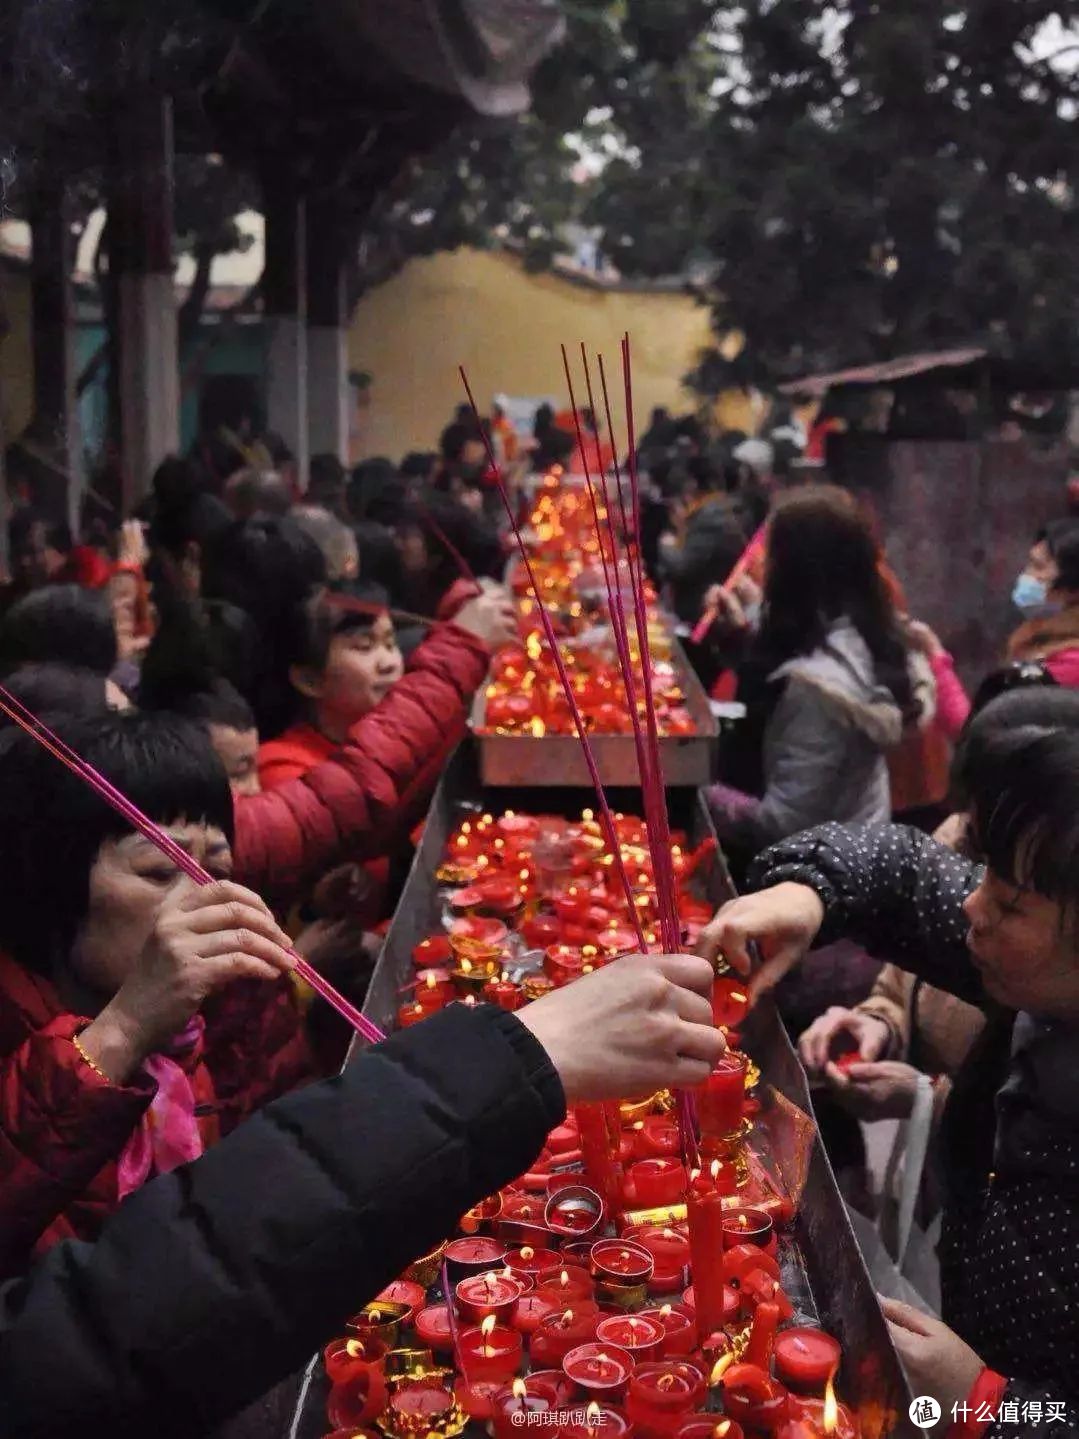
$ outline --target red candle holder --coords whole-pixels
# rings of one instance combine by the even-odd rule
[[[487,981],[482,991],[482,998],[507,1012],[515,1012],[524,1006],[525,1000],[521,987],[504,977],[500,979]]]
[[[327,1400],[327,1416],[333,1428],[344,1428],[364,1425],[381,1415],[386,1408],[388,1395],[386,1383],[380,1367],[372,1364],[363,1371],[355,1371],[344,1380],[333,1385]]]
[[[456,1381],[454,1387],[455,1401],[465,1415],[470,1419],[480,1423],[487,1422],[493,1418],[494,1404],[495,1397],[504,1386],[503,1381],[483,1379],[470,1380],[460,1376]]]
[[[489,1271],[483,1274],[470,1276],[458,1282],[455,1288],[456,1307],[463,1320],[473,1325],[481,1325],[486,1318],[493,1317],[499,1324],[510,1324],[522,1295],[522,1286],[512,1275],[496,1274]]]
[[[623,1397],[635,1364],[633,1356],[619,1347],[609,1343],[591,1342],[571,1350],[563,1359],[563,1372],[579,1389],[592,1399],[609,1403],[616,1402]]]
[[[726,1157],[741,1128],[745,1105],[746,1058],[728,1051],[719,1061],[706,1081],[696,1088],[701,1156],[709,1159]]]
[[[646,1284],[653,1274],[655,1265],[653,1257],[648,1251],[632,1241],[602,1240],[593,1245],[591,1253],[591,1265],[593,1273],[597,1279],[619,1285],[631,1285]]]
[[[626,1414],[639,1433],[646,1435],[668,1436],[673,1434],[683,1420],[703,1403],[707,1392],[706,1380],[698,1369],[686,1361],[660,1361],[639,1366],[630,1381],[626,1404]]]
[[[489,1317],[478,1327],[465,1329],[459,1336],[458,1354],[461,1367],[468,1375],[470,1382],[479,1379],[509,1383],[517,1373],[522,1362],[523,1346],[521,1333],[507,1326],[497,1324]]]
[[[417,1002],[412,1002],[397,1008],[396,1029],[403,1030],[412,1027],[430,1017],[434,1011]]]
[[[677,1158],[681,1151],[681,1141],[676,1121],[654,1114],[638,1121],[633,1125],[632,1138],[635,1156],[642,1160],[658,1158]]]
[[[412,1324],[417,1313],[424,1306],[426,1295],[424,1288],[416,1282],[406,1279],[398,1279],[382,1290],[376,1298],[374,1304],[397,1304],[405,1306],[406,1311],[401,1320],[402,1326],[407,1327]]]
[[[450,959],[453,953],[448,934],[439,934],[425,939],[418,944],[413,951],[412,957],[414,966],[419,970],[440,966]]]
[[[545,1317],[559,1312],[558,1305],[537,1293],[523,1294],[516,1308],[512,1322],[514,1328],[530,1339],[536,1332]]]
[[[721,1379],[725,1411],[745,1429],[762,1430],[770,1434],[780,1427],[787,1415],[789,1398],[787,1390],[763,1369],[755,1365],[737,1362],[728,1368]]]
[[[476,1235],[484,1225],[493,1223],[502,1214],[503,1204],[503,1195],[499,1191],[465,1212],[460,1222],[461,1231],[467,1238]]]
[[[716,1414],[694,1414],[683,1420],[674,1432],[674,1439],[744,1439],[744,1430],[733,1420]]]
[[[583,1301],[593,1301],[595,1296],[595,1283],[591,1275],[579,1267],[567,1264],[561,1271],[545,1273],[538,1283],[536,1293],[563,1310]]]
[[[604,1207],[601,1196],[587,1187],[575,1182],[571,1175],[556,1191],[552,1192],[544,1211],[544,1222],[549,1230],[560,1235],[582,1238],[598,1229],[603,1219]]]
[[[592,1340],[599,1320],[599,1309],[595,1304],[578,1305],[560,1313],[555,1311],[541,1320],[532,1338],[530,1356],[534,1368],[560,1367],[565,1356],[573,1349]]]
[[[387,1351],[384,1342],[371,1338],[341,1337],[332,1341],[323,1351],[324,1368],[331,1384],[341,1383],[364,1371],[372,1365],[381,1362]]]
[[[414,1326],[416,1334],[424,1344],[436,1354],[450,1354],[453,1350],[448,1304],[439,1304],[426,1307],[420,1310],[416,1317]]]
[[[836,1402],[833,1395],[831,1401],[835,1416],[828,1416],[828,1399],[805,1398],[791,1395],[788,1402],[788,1417],[786,1423],[778,1432],[777,1439],[861,1439],[861,1426],[856,1416],[846,1405]]]
[[[482,1235],[454,1240],[447,1244],[444,1254],[450,1280],[455,1283],[464,1278],[504,1266],[507,1261],[506,1248],[496,1240]]]
[[[643,1314],[612,1315],[600,1321],[596,1331],[596,1338],[599,1343],[617,1346],[630,1354],[636,1363],[658,1359],[666,1336],[665,1325],[656,1318]]]
[[[750,1244],[763,1249],[775,1257],[777,1247],[773,1222],[770,1216],[762,1210],[748,1209],[735,1212],[728,1212],[723,1221],[724,1244],[729,1248],[743,1244]]]
[[[666,1157],[640,1160],[632,1164],[627,1173],[628,1184],[632,1191],[634,1208],[649,1208],[680,1203],[685,1195],[688,1180],[685,1168],[677,1159]]]
[[[527,946],[534,950],[545,950],[559,942],[562,931],[561,923],[554,915],[540,914],[523,921],[519,931]]]
[[[819,1328],[796,1327],[785,1330],[776,1337],[774,1347],[774,1361],[776,1377],[784,1383],[792,1393],[803,1395],[820,1393],[839,1368],[842,1352],[839,1342]]]
[[[695,1314],[689,1306],[667,1304],[658,1308],[642,1311],[639,1317],[653,1319],[663,1326],[664,1336],[660,1343],[657,1357],[662,1359],[691,1354],[697,1348],[697,1327]]]
[[[556,987],[562,987],[580,977],[584,971],[585,960],[580,949],[566,944],[556,944],[546,949],[544,961],[544,971]]]
[[[549,1414],[558,1408],[559,1391],[551,1384],[530,1374],[525,1378],[515,1379],[512,1384],[501,1389],[493,1396],[492,1403],[493,1428],[495,1439],[515,1439],[518,1430],[528,1424],[538,1422],[527,1419],[530,1414]]]
[[[563,1258],[557,1251],[539,1246],[525,1245],[505,1251],[504,1266],[513,1273],[529,1274],[535,1278],[538,1284],[543,1282],[543,1277],[560,1271],[563,1266]]]
[[[749,1000],[744,981],[723,976],[717,976],[713,984],[712,998],[713,1022],[716,1027],[727,1029],[737,1029],[742,1024],[749,1009]]]

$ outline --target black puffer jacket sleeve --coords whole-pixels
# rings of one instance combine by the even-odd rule
[[[63,1242],[24,1278],[0,1291],[0,1431],[8,1439],[67,1435],[202,1434],[288,1374],[411,1261],[448,1236],[465,1210],[528,1168],[566,1109],[560,1081],[543,1049],[516,1018],[491,1007],[454,1007],[372,1049],[337,1078],[310,1086],[267,1107],[195,1163],[155,1180],[123,1205],[94,1245]]]
[[[791,881],[812,887],[824,903],[826,917],[817,944],[844,938],[855,940],[874,954],[973,1004],[982,1004],[985,995],[965,942],[969,925],[961,907],[980,879],[979,867],[918,831],[905,826],[848,826],[825,824],[794,836],[767,849],[755,860],[749,875],[749,889],[758,890]]]

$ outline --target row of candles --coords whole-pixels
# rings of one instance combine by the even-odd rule
[[[794,1311],[781,1286],[775,1228],[793,1217],[793,1204],[770,1181],[746,1142],[755,1109],[755,1067],[733,1048],[696,1094],[701,1168],[687,1169],[669,1095],[628,1106],[581,1105],[553,1132],[530,1172],[462,1218],[460,1237],[424,1260],[363,1311],[325,1353],[336,1439],[380,1430],[391,1439],[458,1434],[470,1420],[486,1423],[498,1439],[525,1423],[540,1422],[570,1439],[759,1439],[861,1438],[857,1418],[835,1399],[833,1383],[841,1356],[837,1342],[819,1329],[789,1325]],[[449,1002],[495,1003],[512,1010],[638,946],[594,821],[587,811],[579,824],[512,813],[471,815],[453,833],[439,878],[449,886],[448,928],[416,946],[414,994],[397,1016],[401,1025],[417,1023]],[[716,978],[712,1011],[734,1047],[748,1002],[736,979],[724,974]],[[683,840],[676,853],[682,920],[690,935],[710,912],[688,889],[703,854],[689,854]],[[651,869],[641,820],[619,814],[614,821],[625,861],[639,868],[643,898]],[[532,964],[516,981],[507,973],[524,955]]]
[[[582,492],[545,490],[539,495],[529,529],[533,570],[559,637],[579,708],[591,732],[630,735],[632,727],[626,704],[625,687],[610,636],[595,630],[596,625],[608,626],[599,546],[589,502]],[[522,569],[513,577],[522,633],[522,643],[503,652],[495,661],[486,692],[483,731],[532,735],[575,734],[573,719],[552,658],[541,631],[526,572]],[[654,592],[646,579],[644,593],[647,610],[652,685],[660,734],[683,737],[696,733],[697,725],[687,710],[676,669],[671,661],[671,638],[656,609]],[[634,663],[639,672],[642,660],[634,644]]]

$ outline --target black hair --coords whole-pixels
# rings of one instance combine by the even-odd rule
[[[12,727],[0,733],[0,786],[4,795],[5,823],[0,829],[0,945],[20,963],[46,974],[68,955],[87,911],[90,873],[104,842],[131,834],[131,825],[89,787],[22,730]],[[165,825],[184,819],[221,828],[231,844],[233,833],[233,805],[226,772],[201,725],[172,716],[131,711],[84,719],[49,717],[60,737],[154,821]]]
[[[163,550],[177,559],[181,559],[190,544],[198,544],[203,551],[232,524],[232,516],[220,499],[207,491],[197,468],[190,460],[170,456],[158,466],[153,478],[154,507],[149,537],[151,548]]]
[[[845,615],[864,641],[872,657],[877,679],[889,689],[905,717],[914,718],[912,685],[907,665],[908,653],[895,609],[879,569],[879,550],[868,520],[847,491],[826,484],[785,494],[776,507],[769,528],[759,651],[777,664],[797,655],[810,654],[823,644],[830,624]]]
[[[268,622],[306,597],[312,590],[326,582],[325,560],[317,544],[290,517],[257,515],[232,525],[216,539],[205,555],[203,569],[203,593],[209,597],[230,602],[247,611],[258,622]]]
[[[466,443],[482,439],[482,431],[470,414],[465,419],[456,421],[444,429],[440,437],[440,452],[444,462],[454,464],[460,462]]]
[[[396,524],[407,505],[407,492],[405,483],[391,462],[380,457],[359,463],[353,470],[348,483],[347,498],[350,513],[355,520],[366,520],[389,526]]]
[[[971,719],[1000,695],[1023,688],[1057,686],[1056,679],[1043,662],[1024,661],[1009,664],[991,672],[981,682],[973,698],[970,715]]]
[[[400,557],[392,530],[384,525],[370,521],[360,521],[352,526],[359,548],[359,572],[361,582],[380,585],[391,594],[395,594],[400,583],[401,571]]]
[[[972,839],[978,853],[996,876],[1074,909],[1079,907],[1079,691],[1058,686],[1029,688],[999,696],[971,722],[956,763],[957,781],[970,809]]]
[[[117,643],[110,603],[104,591],[91,591],[76,585],[50,585],[31,592],[16,603],[0,621],[0,674],[9,673],[23,665],[53,662],[91,669],[105,677],[117,664]]]
[[[257,727],[253,708],[234,683],[223,676],[223,649],[216,624],[195,603],[178,599],[166,606],[159,616],[159,624],[145,656],[140,676],[139,703],[147,711],[167,711],[204,723],[219,723],[242,731]]]
[[[211,680],[207,689],[189,693],[174,708],[176,713],[205,725],[214,724],[244,732],[257,728],[255,714],[250,704],[229,681],[222,679]]]
[[[438,461],[438,454],[432,451],[424,452],[413,451],[406,454],[401,462],[399,469],[400,476],[406,480],[412,479],[427,483]],[[362,467],[358,466],[353,472],[354,477]]]
[[[500,579],[504,565],[503,551],[497,532],[488,521],[448,494],[433,490],[427,492],[407,510],[398,528],[413,527],[423,532],[431,562],[430,579],[440,596],[462,574],[454,550],[464,559],[474,575]]]
[[[70,527],[65,521],[54,521],[40,511],[30,507],[22,507],[13,514],[8,523],[9,548],[12,554],[17,554],[27,546],[34,526],[42,526],[45,544],[63,554],[68,554],[74,545]]]
[[[105,691],[105,676],[91,669],[48,662],[24,665],[5,677],[3,682],[6,689],[35,716],[56,715],[71,715],[85,718],[110,712]],[[10,723],[6,716],[0,714],[0,727]]]
[[[1064,519],[1048,527],[1045,536],[1045,541],[1058,570],[1058,576],[1052,588],[1067,591],[1079,591],[1079,522],[1074,519]]]

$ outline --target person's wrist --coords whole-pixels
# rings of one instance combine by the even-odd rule
[[[576,1099],[575,1077],[566,1056],[567,1047],[559,1043],[559,1023],[546,1020],[543,1004],[539,1002],[523,1007],[515,1016],[543,1048],[562,1085],[568,1104]]]
[[[96,1067],[113,1083],[122,1084],[127,1083],[154,1047],[152,1038],[135,1016],[129,1013],[118,996],[106,1006],[97,1017],[79,1035],[80,1046]]]

